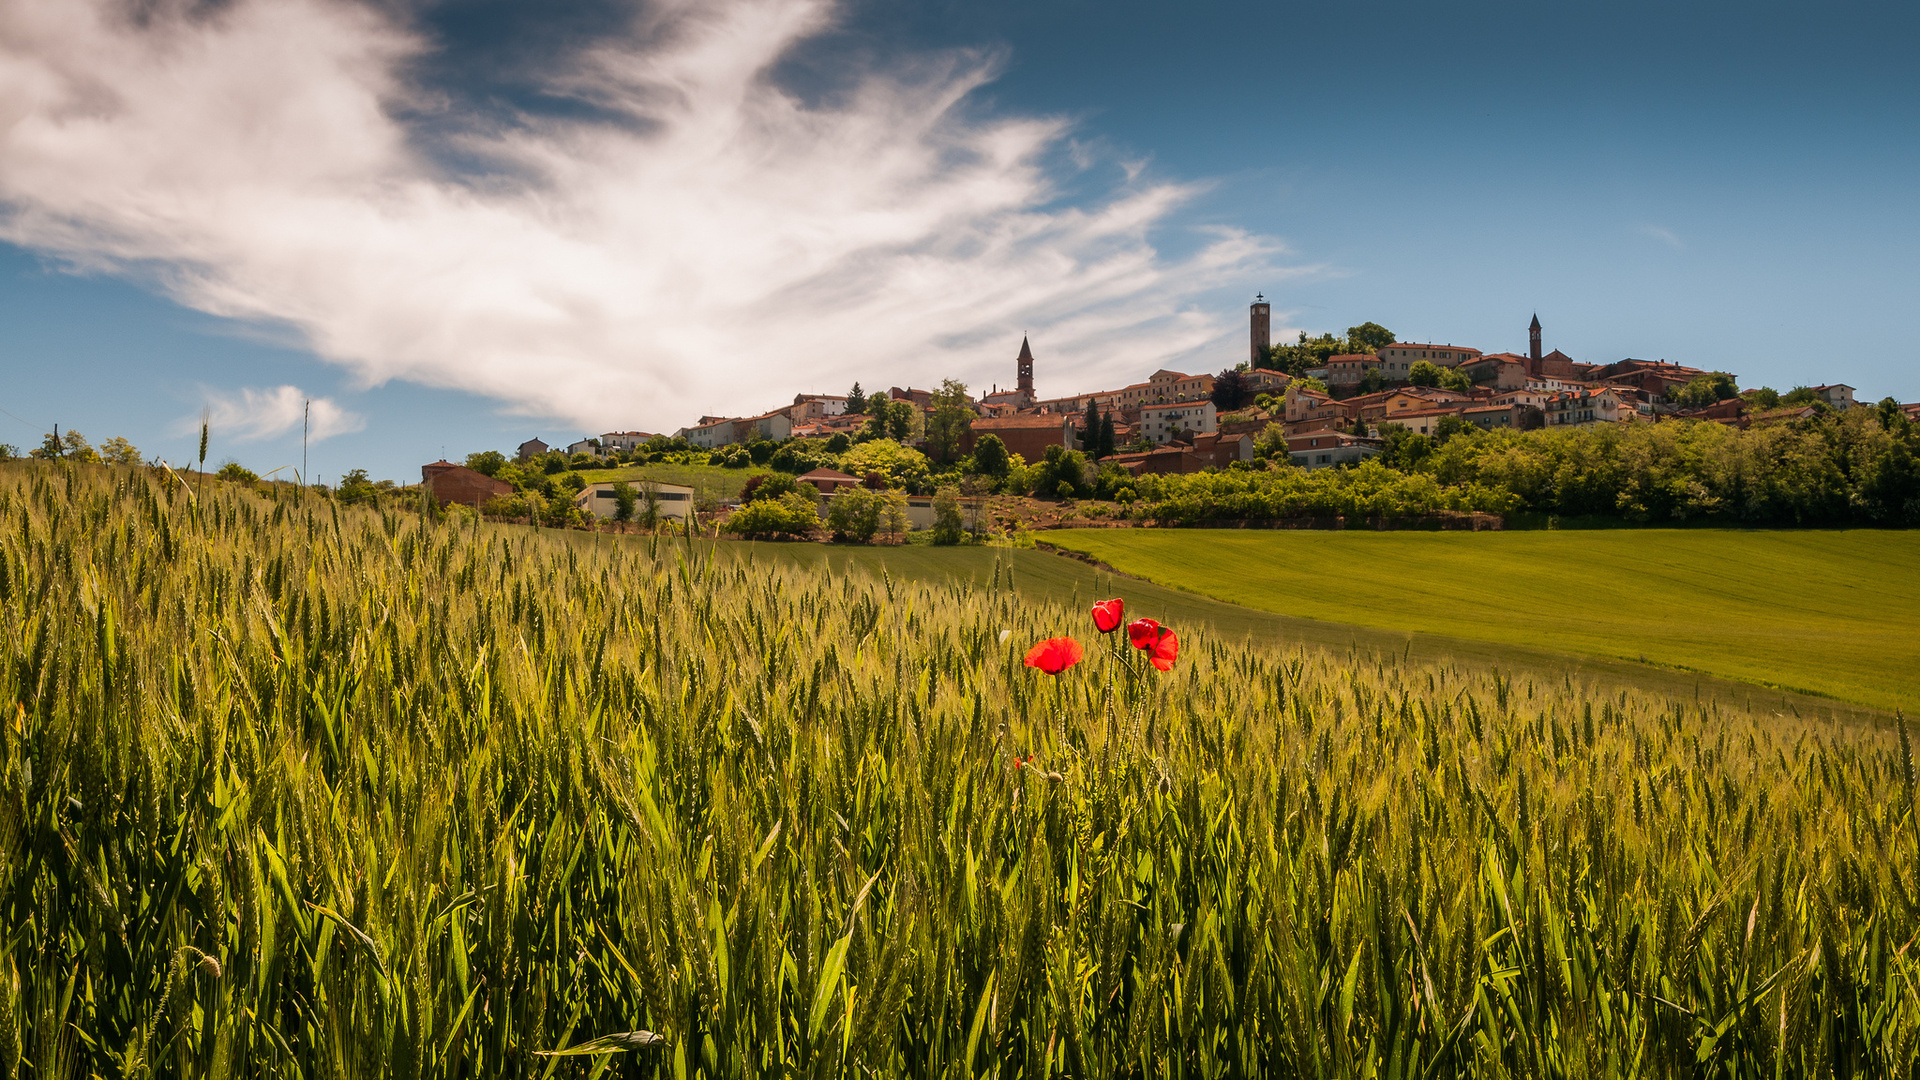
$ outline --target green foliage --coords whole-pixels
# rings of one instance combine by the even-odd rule
[[[989,433],[983,435],[977,440],[966,470],[970,473],[992,478],[997,481],[1005,480],[1012,467],[1012,458],[1003,441],[998,435]]]
[[[1457,367],[1448,367],[1443,369],[1439,386],[1443,389],[1461,393],[1465,393],[1473,389],[1473,380],[1464,372]]]
[[[1366,367],[1357,386],[1358,394],[1369,394],[1378,392],[1386,387],[1387,380],[1381,368],[1377,365]]]
[[[841,490],[829,500],[826,523],[836,540],[859,543],[869,543],[885,528],[889,533],[900,531],[894,520],[896,515],[904,515],[906,497],[897,491],[856,487]]]
[[[864,414],[869,406],[867,397],[857,380],[847,394],[845,406],[845,413],[851,415],[859,415]]]
[[[509,464],[509,459],[500,451],[489,450],[468,454],[465,460],[466,467],[491,478],[498,478]]]
[[[1445,368],[1426,360],[1420,360],[1411,365],[1408,374],[1408,382],[1415,387],[1440,387]]]
[[[1090,494],[1092,470],[1085,456],[1079,452],[1056,445],[1048,446],[1042,459],[1034,464],[1027,479],[1033,494],[1065,499]]]
[[[1821,403],[1821,399],[1816,391],[1806,386],[1799,386],[1794,388],[1787,393],[1778,397],[1779,404],[1785,406],[1803,406]]]
[[[850,438],[845,432],[836,432],[826,440],[825,449],[829,454],[837,456],[845,453],[853,445]],[[804,472],[809,470],[799,470]]]
[[[138,449],[128,440],[121,436],[115,436],[102,443],[98,449],[99,458],[107,464],[126,465],[141,465],[143,459]]]
[[[20,457],[20,451],[17,445],[6,443],[0,443],[0,462],[5,462],[15,460]]]
[[[874,439],[858,445],[842,456],[840,468],[851,475],[863,477],[870,472],[879,472],[890,485],[917,492],[931,488],[931,467],[925,455],[890,439]]]
[[[805,538],[818,526],[819,518],[815,500],[797,492],[791,491],[776,498],[758,500],[746,504],[733,512],[722,527],[729,533],[753,539]]]
[[[315,500],[264,500],[214,484],[188,540],[188,498],[138,472],[96,479],[17,467],[0,495],[0,603],[8,662],[0,665],[0,884],[7,1040],[35,1076],[432,1076],[589,1075],[595,1066],[534,1053],[571,1049],[637,1076],[1360,1076],[1575,1076],[1913,1075],[1920,1012],[1911,759],[1904,731],[1796,723],[1721,703],[1667,700],[1373,656],[1289,651],[1187,625],[1173,672],[1140,671],[1101,649],[1056,679],[1020,665],[1033,640],[1088,630],[1083,606],[1029,602],[1009,582],[798,571],[679,543],[584,544],[497,527],[457,528]]]
[[[364,469],[353,469],[344,475],[334,489],[334,497],[343,504],[350,505],[371,502],[376,496],[376,488]]]
[[[1767,410],[1778,408],[1781,403],[1781,395],[1771,387],[1761,387],[1743,392],[1741,396],[1746,399],[1750,407],[1759,410]]]
[[[225,481],[252,484],[258,482],[259,478],[257,474],[241,465],[236,461],[228,460],[215,474],[216,478]]]
[[[1374,353],[1397,340],[1394,332],[1376,323],[1370,321],[1347,329],[1348,351],[1352,353]]]
[[[623,524],[633,520],[639,500],[639,495],[631,484],[621,481],[612,488],[615,501],[614,521]]]
[[[931,400],[931,409],[925,420],[925,442],[928,454],[934,461],[944,464],[950,463],[960,456],[963,443],[972,422],[976,417],[965,384],[947,378],[934,393]]]
[[[568,470],[571,466],[570,460],[564,452],[557,450],[552,450],[541,455],[536,459],[540,469],[545,475],[552,476]]]
[[[957,488],[946,486],[937,490],[932,503],[934,518],[932,529],[932,543],[947,546],[958,544],[965,538],[966,528],[959,502]]]
[[[1725,372],[1704,372],[1667,395],[1669,401],[1684,408],[1699,408],[1738,396],[1737,385],[1733,376]]]
[[[793,493],[799,488],[792,476],[784,473],[775,472],[750,477],[740,492],[740,496],[743,501],[750,502],[765,499],[777,499]]]

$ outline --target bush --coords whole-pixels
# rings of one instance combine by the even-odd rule
[[[256,483],[259,478],[255,473],[236,462],[231,460],[222,465],[215,475],[217,479],[233,482]]]
[[[956,489],[950,486],[940,488],[933,498],[934,523],[932,529],[932,542],[937,545],[957,545],[964,539],[965,527]]]
[[[836,455],[843,454],[852,447],[852,439],[845,432],[837,432],[826,441],[825,449],[831,454]]]
[[[809,537],[820,522],[815,502],[796,492],[790,492],[777,498],[763,499],[751,502],[733,512],[724,525],[724,531],[750,539],[801,538]]]
[[[868,487],[853,487],[841,491],[829,501],[826,523],[836,540],[863,543],[870,542],[879,530],[884,512],[884,495]]]
[[[793,477],[784,473],[775,472],[770,474],[763,474],[750,477],[742,489],[740,497],[744,503],[768,499],[776,499],[795,492],[797,488]]]

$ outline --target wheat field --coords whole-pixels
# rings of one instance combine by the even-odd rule
[[[1023,597],[1017,580],[922,584],[731,557],[664,536],[571,542],[431,514],[351,509],[289,489],[189,488],[163,471],[33,464],[0,467],[0,941],[0,1073],[27,1077],[908,1076],[1658,1076],[1911,1075],[1920,1059],[1913,763],[1903,725],[1794,724],[1735,710],[1447,666],[1259,648],[1186,626],[1175,669],[1156,673],[1095,632],[1085,612]],[[1058,634],[1082,640],[1088,659],[1055,677],[1021,665],[1029,644]]]

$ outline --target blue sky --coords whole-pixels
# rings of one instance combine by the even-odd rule
[[[1920,283],[1915,67],[1903,53],[1920,21],[1896,5],[873,3],[723,0],[696,8],[472,3],[380,11],[331,0],[236,0],[228,14],[137,28],[51,16],[52,0],[0,15],[0,97],[33,103],[0,115],[0,196],[9,210],[0,274],[0,441],[27,446],[52,422],[182,460],[203,407],[217,415],[213,454],[263,470],[300,463],[278,387],[327,403],[333,434],[310,445],[310,471],[324,479],[356,466],[403,481],[435,457],[614,428],[671,429],[704,413],[773,408],[800,391],[1008,379],[1020,332],[1032,332],[1043,393],[1138,380],[1158,364],[1216,371],[1243,356],[1245,303],[1260,289],[1276,302],[1276,323],[1317,333],[1375,319],[1410,339],[1519,350],[1537,310],[1549,345],[1594,362],[1637,356],[1737,371],[1745,385],[1849,382],[1866,398],[1920,399],[1915,350],[1900,317]],[[103,79],[120,92],[119,112],[78,133],[70,88]],[[190,82],[170,65],[184,34],[205,47]]]

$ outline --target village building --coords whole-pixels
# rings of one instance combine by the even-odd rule
[[[1041,413],[1021,413],[1005,417],[985,417],[972,421],[963,440],[962,453],[971,453],[981,437],[988,434],[996,435],[1010,452],[1020,455],[1026,462],[1033,462],[1044,456],[1048,446],[1074,447],[1074,418],[1071,414]]]
[[[1294,466],[1309,469],[1355,464],[1378,455],[1384,447],[1380,440],[1360,437],[1338,432],[1324,432],[1288,437],[1286,441],[1290,461]]]
[[[1461,365],[1457,368],[1478,386],[1486,386],[1496,390],[1507,390],[1523,388],[1528,380],[1528,368],[1526,358],[1510,353],[1484,355]]]
[[[793,424],[798,425],[822,420],[828,417],[845,415],[847,398],[843,395],[797,394],[792,404],[779,411],[784,412]]]
[[[860,478],[830,468],[820,467],[798,476],[795,482],[812,484],[821,495],[830,495],[851,487],[858,486],[861,482]]]
[[[1618,422],[1622,417],[1622,402],[1619,394],[1610,389],[1601,389],[1569,391],[1550,395],[1543,406],[1546,426],[1584,426],[1593,424]],[[1629,406],[1624,410],[1630,419],[1634,410]]]
[[[1291,376],[1283,372],[1266,369],[1251,368],[1240,373],[1244,384],[1249,391],[1256,393],[1283,393],[1292,380]]]
[[[1445,367],[1456,367],[1481,355],[1480,350],[1446,345],[1396,342],[1381,348],[1374,354],[1384,367],[1389,378],[1395,377],[1392,372],[1400,373],[1397,377],[1404,379],[1413,364],[1422,361]]]
[[[651,482],[637,483],[627,482],[637,496],[633,519],[638,520],[644,513],[648,487],[657,499],[657,510],[659,517],[685,521],[693,512],[695,503],[694,488],[686,486]],[[616,516],[619,502],[617,489],[621,482],[592,483],[576,494],[573,501],[576,507],[598,519],[609,520]]]
[[[533,438],[521,443],[516,451],[516,460],[523,462],[541,456],[549,451],[549,446],[537,438]]]
[[[565,452],[570,456],[583,453],[592,454],[597,454],[600,448],[599,440],[587,437],[568,445]]]
[[[624,432],[609,432],[600,436],[600,443],[604,450],[634,451],[657,436],[652,434],[638,431],[626,431]]]
[[[1211,434],[1217,430],[1217,412],[1211,400],[1191,400],[1143,405],[1140,411],[1139,429],[1142,436],[1150,442],[1162,444],[1178,439],[1184,440],[1190,435]]]
[[[996,387],[981,399],[984,404],[1012,406],[1015,410],[1030,408],[1036,404],[1033,382],[1033,372],[1034,360],[1028,338],[1023,335],[1020,351],[1016,359],[1016,387],[1012,390],[1001,390]]]
[[[510,495],[513,491],[512,485],[485,475],[463,465],[456,464],[443,459],[422,467],[422,485],[443,506],[453,502],[478,508],[492,498]]]
[[[1835,410],[1844,410],[1854,407],[1858,404],[1854,397],[1856,388],[1842,384],[1832,384],[1812,387],[1812,391]]]

